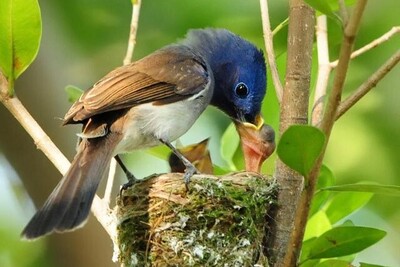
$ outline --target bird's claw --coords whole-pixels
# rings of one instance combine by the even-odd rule
[[[199,172],[195,166],[191,165],[187,166],[186,167],[184,177],[185,186],[187,191],[189,190],[189,185],[191,177],[195,174]]]
[[[122,195],[122,192],[126,190],[132,186],[139,181],[139,180],[135,178],[135,177],[132,173],[128,172],[126,172],[126,176],[128,180],[129,181],[121,186],[119,194]]]

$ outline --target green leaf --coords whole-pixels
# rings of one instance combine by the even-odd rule
[[[19,77],[33,61],[38,52],[41,36],[41,18],[39,5],[37,0],[2,0],[0,6],[0,69],[6,77],[9,83],[12,85],[15,79]],[[10,88],[9,93],[13,95],[13,88]]]
[[[76,102],[83,93],[84,91],[81,89],[75,86],[71,85],[67,85],[65,88],[65,90],[68,96],[68,101],[72,103]]]
[[[230,172],[231,171],[226,169],[226,168],[216,165],[213,164],[214,175],[224,175]]]
[[[167,160],[169,156],[172,152],[171,151],[167,146],[163,145],[164,146],[157,146],[147,149],[146,152],[151,155],[160,159]]]
[[[332,228],[332,227],[331,223],[326,214],[324,211],[320,211],[316,213],[308,220],[304,236],[304,240],[307,240],[313,237],[317,237],[321,235]]]
[[[318,190],[319,189],[329,187],[333,185],[334,185],[336,179],[335,178],[333,173],[327,166],[323,165],[322,164],[317,184],[317,192],[316,193],[313,198],[310,210],[310,217],[318,211],[327,200],[331,194],[331,192],[327,191],[322,191]]]
[[[336,194],[326,208],[326,213],[331,223],[333,224],[344,218],[365,205],[369,202],[373,195],[372,193],[348,192],[342,192],[344,193]]]
[[[335,11],[339,10],[339,1],[337,0],[326,0],[332,10]],[[355,5],[353,4],[357,1],[355,0],[345,0],[345,5],[349,7],[350,6]]]
[[[312,260],[308,258],[308,256],[310,252],[311,247],[316,239],[315,237],[304,241],[303,240],[302,246],[300,258],[300,264],[298,264],[302,267],[313,267],[320,261],[319,259],[315,260]]]
[[[228,165],[228,168],[232,171],[238,170],[237,169],[233,161],[233,158],[238,147],[240,142],[240,139],[235,127],[235,126],[232,122],[227,128],[221,138],[221,155],[222,157]]]
[[[290,167],[306,177],[309,173],[314,165],[324,146],[325,138],[324,134],[318,129],[312,126],[300,125],[292,125],[283,133],[277,149],[277,153],[281,160]]]
[[[387,234],[384,231],[377,229],[367,227],[351,226],[343,226],[334,228],[328,231],[316,239],[311,246],[308,258],[311,259],[317,259],[337,257],[348,255],[359,252],[374,244],[383,238]]]
[[[315,265],[315,267],[349,267],[354,266],[349,262],[341,260],[334,259],[332,260],[328,260],[318,263],[320,264]]]
[[[330,186],[322,188],[321,189],[321,190],[326,191],[349,192],[368,192],[376,194],[380,194],[392,196],[400,197],[400,186],[392,185],[387,185],[367,183],[362,183],[358,184],[352,184],[342,185]]]
[[[330,5],[329,4],[326,0],[305,0],[306,3],[315,9],[326,15],[330,16],[334,16],[333,10],[332,10]]]
[[[354,226],[356,225],[352,222],[354,221],[348,220],[344,221],[340,226]]]
[[[305,0],[305,2],[318,11],[323,14],[324,14],[332,19],[339,25],[343,25],[342,19],[339,15],[335,13],[332,5],[330,5],[329,1],[325,0]]]
[[[359,267],[387,267],[387,266],[372,264],[361,262],[360,263]]]

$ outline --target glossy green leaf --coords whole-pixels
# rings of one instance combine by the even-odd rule
[[[317,184],[317,191],[313,198],[311,206],[309,215],[310,217],[318,211],[327,200],[332,193],[328,191],[323,191],[319,190],[319,189],[328,187],[333,186],[335,182],[335,178],[333,173],[327,166],[323,165],[322,164]]]
[[[41,36],[41,18],[39,5],[37,0],[2,0],[0,4],[0,67],[1,71],[6,77],[10,84],[21,75],[32,62],[36,56],[38,52]],[[10,88],[10,94],[13,95],[13,88]]]
[[[333,10],[332,9],[327,0],[305,0],[306,3],[315,9],[324,14],[330,16],[334,16]]]
[[[240,143],[240,139],[235,127],[235,126],[232,122],[227,128],[224,133],[221,139],[221,155],[222,157],[228,165],[228,168],[232,171],[238,170],[237,169],[233,161],[233,158],[238,147]]]
[[[331,223],[326,214],[324,211],[320,211],[316,213],[308,220],[304,236],[304,241],[313,237],[317,237],[321,235],[332,228],[332,227]]]
[[[354,254],[363,250],[381,240],[386,234],[384,231],[377,229],[367,227],[351,226],[341,226],[330,230],[319,237],[313,242],[308,255],[308,258],[313,259],[317,259],[337,257]]]
[[[84,91],[81,89],[75,86],[71,85],[67,85],[65,88],[65,90],[68,96],[68,101],[72,103],[76,102],[83,93]]]
[[[331,260],[327,260],[319,263],[314,267],[352,267],[353,265],[349,262],[341,260],[333,259]]]
[[[226,169],[226,168],[216,165],[213,164],[214,175],[224,175],[230,172],[231,171]]]
[[[302,246],[300,258],[300,264],[298,264],[302,267],[313,267],[321,260],[317,259],[313,260],[314,259],[309,259],[308,256],[310,252],[311,247],[316,239],[315,237],[307,240],[303,241]]]
[[[382,194],[384,195],[400,197],[400,186],[392,185],[388,185],[365,183],[362,183],[358,184],[352,184],[342,185],[330,186],[323,188],[322,187],[321,190],[326,191],[349,192],[368,192],[376,194]]]
[[[332,10],[335,11],[339,10],[339,1],[337,0],[326,0],[326,1],[329,5]],[[346,6],[350,6],[355,5],[353,4],[357,1],[355,0],[345,0],[344,2]]]
[[[326,212],[327,215],[332,224],[333,224],[351,214],[357,210],[361,208],[369,202],[373,195],[372,193],[348,192],[344,192],[342,193],[336,194],[329,204],[327,205]]]
[[[342,19],[339,15],[335,13],[332,5],[330,5],[329,1],[325,0],[305,0],[305,2],[318,11],[323,14],[329,17],[335,21],[338,25],[342,25]]]
[[[339,226],[355,226],[354,222],[350,220],[346,220]]]
[[[169,156],[172,152],[171,151],[167,146],[163,145],[161,146],[157,146],[147,149],[146,152],[151,155],[160,159],[167,160]]]
[[[325,140],[324,134],[318,129],[314,127],[305,125],[292,125],[284,132],[278,145],[277,152],[279,157],[284,163],[304,176],[308,176],[308,175],[315,163],[323,148]]]

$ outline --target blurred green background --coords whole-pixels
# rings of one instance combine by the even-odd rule
[[[43,34],[38,58],[16,83],[17,95],[53,140],[68,157],[72,160],[79,126],[60,127],[61,119],[69,107],[64,87],[70,83],[82,88],[88,88],[109,71],[122,64],[126,49],[131,13],[130,1],[89,0],[83,1],[71,0],[67,1],[40,1],[43,23]],[[0,226],[0,266],[116,266],[112,261],[112,243],[92,215],[86,227],[72,233],[50,236],[34,242],[19,241],[19,233],[34,212],[34,206],[27,194],[26,189],[37,207],[42,204],[61,177],[55,168],[35,146],[31,139],[4,107],[0,106]],[[325,162],[333,171],[339,184],[361,181],[374,181],[386,184],[400,184],[400,89],[400,68],[396,67],[382,82],[335,125]],[[138,59],[167,44],[182,38],[189,28],[218,27],[227,28],[251,41],[264,50],[261,22],[258,1],[212,1],[144,0],[142,6],[134,59]],[[400,266],[399,246],[400,222],[399,198],[385,196],[375,196],[367,207],[351,216],[358,225],[377,227],[388,231],[388,236],[381,242],[360,255],[358,259],[390,266]],[[400,23],[399,15],[400,0],[369,1],[355,47],[364,45]],[[179,140],[185,145],[211,137],[210,151],[214,162],[221,166],[225,166],[219,151],[220,139],[230,120],[217,110],[210,108],[202,116],[191,130]],[[388,42],[352,61],[345,87],[346,96],[358,86],[400,47],[400,37],[396,36]],[[137,151],[127,157],[130,169],[139,177],[168,170],[166,162],[142,151]],[[267,96],[262,110],[267,123],[278,129],[279,111],[272,83],[269,78]],[[276,35],[275,42],[280,73],[283,80],[285,70],[286,28]],[[270,1],[271,22],[274,28],[287,17],[287,1]],[[331,61],[337,57],[341,38],[338,26],[329,22]],[[263,167],[264,173],[273,174],[276,154]],[[316,57],[314,57],[313,86],[316,78]],[[238,151],[236,161],[242,168],[241,155]]]

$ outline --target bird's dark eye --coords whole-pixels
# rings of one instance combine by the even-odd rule
[[[242,82],[241,82],[236,85],[235,90],[236,95],[240,97],[241,98],[243,98],[247,96],[249,92],[247,85]]]

